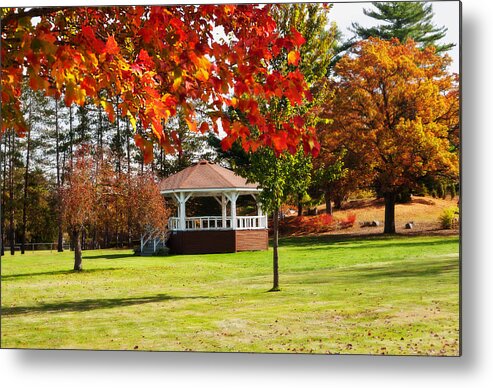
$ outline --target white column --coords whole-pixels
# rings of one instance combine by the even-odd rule
[[[257,202],[256,205],[257,205],[258,215],[258,224],[257,224],[259,228],[263,227],[264,225],[263,218],[263,214],[262,209],[259,202]]]
[[[223,193],[221,196],[222,218],[222,228],[226,228],[227,212],[227,199]]]
[[[186,202],[185,195],[183,192],[179,192],[179,208],[180,226],[180,230],[185,230],[186,228]]]
[[[231,215],[232,229],[235,230],[237,229],[236,206],[236,201],[239,195],[238,193],[234,192],[232,193],[231,194]]]
[[[189,193],[187,196],[184,192],[180,192],[177,198],[179,204],[178,208],[179,226],[179,230],[186,230],[186,203],[192,194],[193,193]]]

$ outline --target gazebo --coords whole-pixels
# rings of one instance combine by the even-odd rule
[[[175,217],[170,217],[168,227],[170,234],[168,245],[172,253],[183,254],[210,253],[221,253],[254,250],[266,250],[268,246],[268,222],[260,207],[258,195],[261,191],[256,184],[250,183],[230,170],[208,161],[202,160],[196,164],[168,177],[159,183],[159,187],[161,194],[174,200],[177,206],[177,213]],[[194,197],[212,197],[220,204],[221,214],[202,216],[187,216],[187,201]],[[240,196],[252,196],[255,200],[257,211],[257,215],[237,216],[237,201]]]

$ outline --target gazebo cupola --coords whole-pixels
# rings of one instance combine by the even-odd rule
[[[267,217],[263,215],[261,207],[258,201],[258,195],[261,191],[256,184],[249,183],[243,178],[231,171],[216,164],[203,160],[196,164],[181,171],[161,181],[159,185],[160,191],[164,196],[172,198],[177,203],[177,213],[175,217],[170,217],[168,226],[171,233],[168,245],[173,253],[197,253],[230,252],[267,249],[268,229]],[[193,197],[212,197],[220,204],[221,214],[201,216],[187,216],[187,202]],[[255,199],[257,206],[257,215],[240,216],[237,213],[237,201],[240,196],[251,196]]]

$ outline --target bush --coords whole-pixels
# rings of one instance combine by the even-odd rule
[[[338,219],[328,214],[323,214],[315,216],[308,216],[298,217],[291,225],[303,232],[308,233],[321,233],[341,229],[349,228],[353,226],[356,220],[356,214],[350,214],[344,219]]]
[[[443,210],[443,211],[439,218],[441,226],[444,229],[452,229],[458,227],[458,223],[459,211],[458,207],[451,207]]]

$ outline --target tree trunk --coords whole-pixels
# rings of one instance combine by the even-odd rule
[[[2,157],[2,162],[0,166],[2,167],[2,180],[1,201],[1,205],[0,237],[0,243],[1,257],[5,254],[4,244],[5,244],[5,221],[6,189],[6,167],[7,139],[6,132],[1,137],[4,142],[3,152],[1,153]],[[1,142],[0,144],[0,152],[1,150]]]
[[[82,269],[82,254],[81,247],[80,234],[80,230],[78,229],[74,229],[72,234],[73,238],[74,252],[74,271],[81,271]]]
[[[278,255],[278,240],[279,218],[279,209],[276,208],[273,213],[273,271],[273,288],[269,291],[280,291],[279,284],[279,278]]]
[[[22,229],[21,250],[21,254],[25,254],[26,235],[27,223],[27,210],[28,188],[29,167],[30,161],[30,156],[31,136],[32,114],[32,97],[30,98],[29,115],[29,125],[26,142],[27,142],[26,157],[26,161],[24,179],[24,189],[22,217]]]
[[[73,148],[74,142],[73,123],[73,117],[72,104],[69,108],[69,139],[70,145],[69,143],[70,161],[70,169],[72,172],[73,166]]]
[[[58,231],[57,238],[57,252],[63,252],[63,235],[62,214],[62,210],[60,192],[61,188],[60,165],[60,143],[59,134],[58,111],[58,98],[55,98],[55,130],[56,164],[56,168],[57,190],[57,227]]]
[[[98,150],[101,151],[103,147],[103,126],[102,121],[103,123],[102,108],[100,103],[98,106],[98,131],[97,138]]]
[[[384,234],[396,234],[395,225],[395,201],[396,197],[395,193],[384,193],[385,203],[385,217],[384,230]]]
[[[333,213],[333,211],[331,199],[331,195],[329,190],[326,190],[324,193],[325,202],[326,204],[326,214],[332,215]]]
[[[120,124],[120,114],[118,106],[119,102],[119,98],[117,95],[116,102],[116,136],[117,142],[116,140],[117,153],[116,151],[117,156],[116,163],[117,163],[116,168],[116,170],[118,174],[118,178],[120,179],[121,173],[121,169],[122,147],[121,141]]]
[[[9,163],[9,210],[10,214],[9,223],[9,235],[10,249],[11,255],[15,255],[15,239],[14,216],[14,188],[13,190],[14,182],[14,164],[13,160],[15,153],[15,134],[12,129],[9,135],[10,142],[9,143],[10,158]]]
[[[297,208],[298,217],[301,217],[303,214],[303,208],[302,199],[303,199],[301,194],[298,194],[298,199],[297,206],[298,210]]]
[[[84,230],[82,231],[81,240],[81,248],[82,250],[86,250],[86,231]]]
[[[342,204],[343,200],[338,196],[337,195],[335,199],[334,197],[334,204],[333,208],[339,210],[343,209],[342,208]]]

